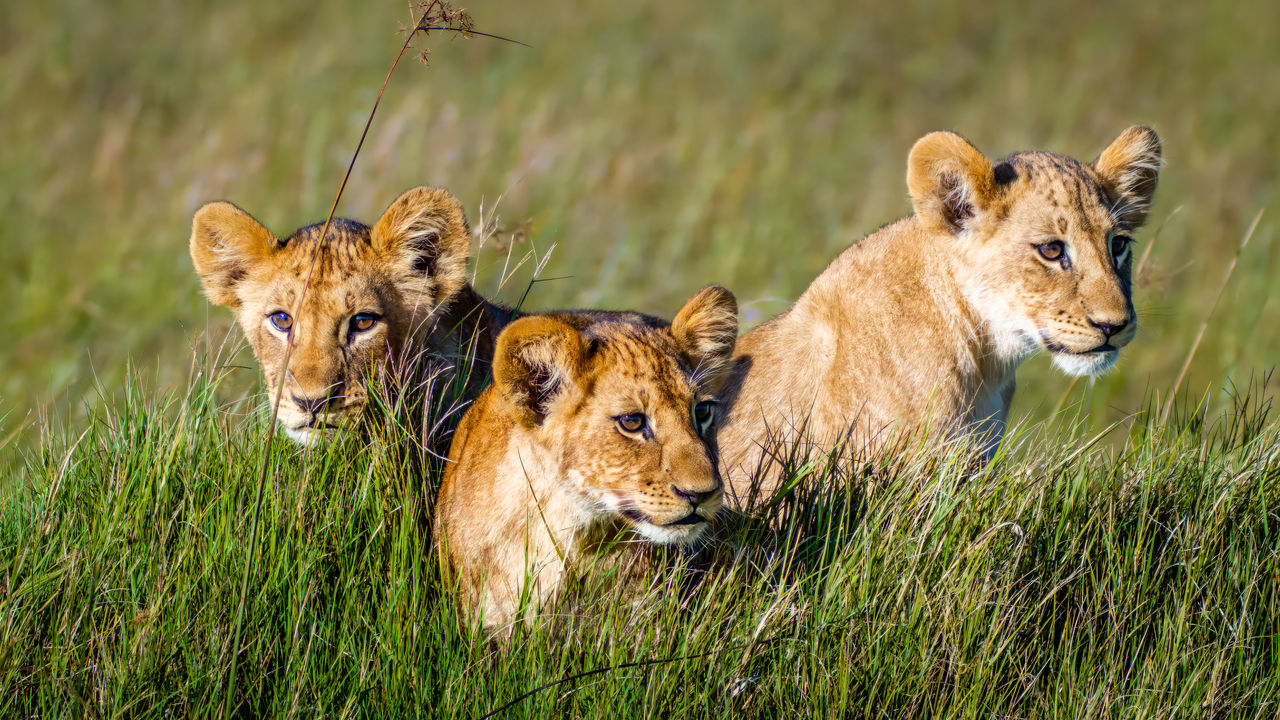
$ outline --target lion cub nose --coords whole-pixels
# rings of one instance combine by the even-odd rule
[[[716,496],[721,491],[718,485],[712,489],[707,491],[685,490],[673,484],[671,488],[674,494],[690,503],[695,508],[700,504]]]
[[[1090,318],[1089,323],[1103,334],[1108,339],[1119,333],[1125,329],[1129,323],[1128,319],[1121,320],[1119,323],[1100,322]]]
[[[327,406],[335,401],[338,396],[336,393],[330,393],[320,397],[311,397],[296,395],[298,394],[291,395],[292,400],[298,408],[307,413],[316,414],[323,410]]]

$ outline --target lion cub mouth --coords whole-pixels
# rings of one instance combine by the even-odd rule
[[[1068,375],[1079,376],[1097,375],[1106,371],[1113,367],[1119,358],[1120,349],[1105,343],[1088,350],[1082,351],[1071,351],[1064,348],[1059,350],[1046,346],[1051,354],[1055,365]]]
[[[1121,349],[1105,343],[1086,350],[1078,351],[1069,350],[1064,348],[1060,350],[1049,350],[1056,355],[1064,355],[1081,357],[1086,358],[1093,357],[1104,356],[1110,353],[1118,353]]]
[[[665,527],[693,525],[710,522],[706,518],[699,514],[695,511],[691,511],[688,515],[674,521],[664,524]]]
[[[696,541],[711,524],[707,516],[699,512],[700,508],[691,511],[684,516],[672,521],[661,523],[634,507],[619,508],[619,513],[629,521],[633,530],[651,541],[661,544],[670,544],[685,545]]]
[[[336,438],[342,426],[337,419],[313,416],[300,424],[289,427],[284,427],[285,434],[296,443],[305,446],[313,446],[321,442]]]
[[[306,425],[294,428],[284,428],[285,434],[297,444],[306,447],[312,447],[328,439],[337,433],[332,430],[318,430]]]
[[[622,515],[638,525],[645,525],[662,528],[686,526],[691,526],[709,522],[708,518],[696,510],[692,510],[686,515],[675,520],[664,523],[658,523],[651,517],[633,507],[625,507],[619,510]]]

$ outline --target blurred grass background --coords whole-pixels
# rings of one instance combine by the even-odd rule
[[[905,157],[913,139],[936,128],[959,131],[992,157],[1031,147],[1091,158],[1130,122],[1150,123],[1164,138],[1167,162],[1150,227],[1139,234],[1139,254],[1155,243],[1135,293],[1143,330],[1114,373],[1072,391],[1101,425],[1140,408],[1148,392],[1170,390],[1251,218],[1276,204],[1280,65],[1276,7],[1270,3],[1069,3],[876,1],[644,3],[476,0],[468,6],[480,30],[516,38],[533,46],[431,37],[431,67],[405,63],[393,79],[338,213],[371,222],[401,190],[419,183],[446,186],[462,199],[474,221],[501,196],[498,211],[508,226],[531,220],[530,245],[557,248],[544,276],[572,278],[537,284],[526,305],[629,307],[669,316],[698,286],[724,282],[739,294],[748,326],[778,313],[850,242],[911,211],[904,184]],[[203,300],[186,251],[191,213],[204,201],[230,198],[280,234],[324,218],[409,14],[401,3],[271,2],[18,1],[0,9],[0,304],[0,439],[49,411],[75,417],[120,383],[129,359],[162,388],[181,385],[198,337],[225,335],[231,315]],[[1275,210],[1262,220],[1215,312],[1183,388],[1197,395],[1269,370],[1280,356]],[[1038,357],[1023,370],[1015,414],[1045,415],[1071,385]],[[493,290],[505,253],[487,247],[477,258],[481,290]]]

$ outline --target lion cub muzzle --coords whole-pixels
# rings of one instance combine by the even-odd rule
[[[1129,344],[1137,334],[1138,322],[1126,296],[1115,293],[1118,297],[1104,307],[1084,307],[1077,313],[1060,313],[1045,324],[1040,334],[1040,344],[1053,356],[1055,364],[1063,371],[1073,375],[1091,375],[1106,371],[1115,364],[1122,348]]]
[[[363,392],[348,393],[347,384],[341,380],[309,391],[297,382],[288,382],[279,403],[278,419],[287,435],[300,444],[309,445],[324,439],[332,438],[349,421],[359,416],[364,407]],[[274,405],[275,387],[268,391]]]
[[[650,491],[648,487],[617,504],[618,511],[634,524],[639,533],[658,543],[689,544],[697,540],[721,508],[723,493],[721,477],[702,444],[702,440],[691,433],[688,438],[681,438],[665,455],[672,459],[664,463],[663,471],[653,484],[659,486]]]

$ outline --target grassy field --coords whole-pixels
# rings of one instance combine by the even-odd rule
[[[429,551],[433,473],[395,424],[375,422],[372,437],[309,454],[275,443],[254,546],[264,424],[230,422],[207,383],[198,381],[166,402],[131,390],[123,407],[57,439],[27,465],[24,502],[8,505],[0,529],[4,560],[0,625],[0,716],[186,717],[214,715],[332,717],[478,717],[518,700],[503,717],[779,717],[1272,718],[1280,706],[1280,433],[1257,386],[1217,423],[1180,410],[1169,424],[1135,423],[1119,450],[1093,447],[1070,418],[1016,433],[1006,454],[975,475],[965,457],[850,468],[821,466],[764,514],[778,530],[737,519],[724,525],[695,562],[680,557],[637,598],[616,591],[607,565],[583,579],[566,603],[496,644],[464,628]],[[568,677],[567,681],[520,701],[525,693]]]
[[[730,522],[693,568],[674,569],[681,593],[658,582],[641,610],[608,589],[608,578],[585,579],[579,604],[495,647],[459,626],[427,549],[435,469],[393,425],[368,442],[311,455],[264,445],[265,423],[254,410],[257,370],[231,332],[230,314],[203,301],[186,250],[192,211],[206,200],[233,199],[281,234],[324,217],[408,17],[400,4],[22,1],[0,8],[0,304],[0,715],[246,715],[483,715],[543,683],[609,666],[512,706],[512,717],[619,716],[1275,717],[1280,690],[1280,424],[1268,414],[1275,386],[1261,380],[1280,360],[1276,150],[1280,145],[1280,13],[1271,4],[927,2],[478,3],[468,6],[480,28],[530,45],[431,37],[431,67],[405,64],[393,79],[338,213],[370,221],[403,189],[422,182],[452,189],[472,216],[505,228],[473,261],[478,287],[511,301],[526,289],[527,268],[499,289],[506,248],[552,256],[526,307],[628,307],[669,316],[698,286],[719,281],[737,292],[748,326],[780,312],[847,243],[910,211],[903,178],[909,145],[928,130],[956,129],[992,156],[1035,147],[1091,158],[1130,122],[1147,122],[1163,136],[1167,160],[1150,227],[1138,234],[1140,335],[1111,375],[1073,384],[1037,357],[1022,371],[1014,416],[1028,419],[1002,459],[962,482],[962,463],[877,468],[873,496],[860,469],[828,468],[777,504],[784,530]],[[254,563],[247,565],[260,466],[269,463]],[[1189,356],[1177,411],[1161,424],[1162,411]],[[1238,248],[1259,211],[1263,216],[1237,263]]]

